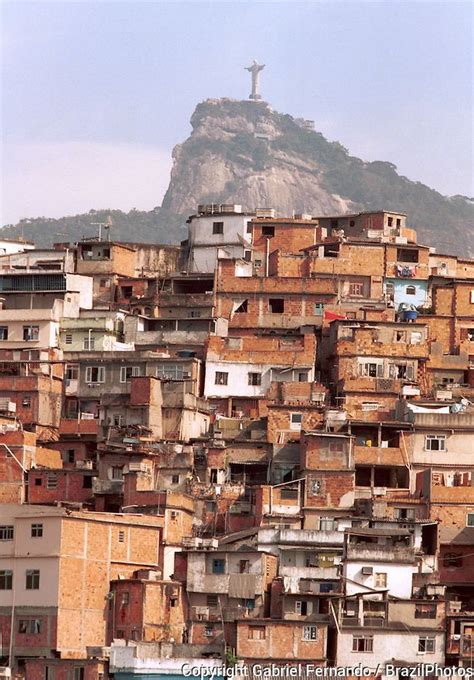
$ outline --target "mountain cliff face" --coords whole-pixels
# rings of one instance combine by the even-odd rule
[[[418,182],[413,182],[397,174],[395,165],[387,162],[365,162],[351,155],[341,144],[328,142],[321,133],[306,129],[293,117],[274,112],[263,102],[221,100],[208,100],[198,105],[191,119],[192,134],[184,143],[175,147],[173,154],[174,162],[169,188],[164,198],[162,208],[166,212],[185,215],[194,211],[198,203],[214,202],[239,203],[246,209],[273,207],[282,215],[291,215],[293,211],[324,215],[353,211],[379,209],[396,210],[408,213],[408,223],[417,229],[420,241],[437,247],[439,252],[445,251],[474,256],[474,205],[465,197],[446,197]]]
[[[49,245],[55,240],[76,239],[96,233],[90,222],[104,221],[110,213],[114,224],[111,235],[115,239],[129,240],[132,232],[136,241],[175,242],[186,237],[185,220],[200,203],[237,203],[250,211],[256,208],[275,208],[280,215],[305,212],[315,215],[327,215],[353,211],[386,209],[408,213],[408,225],[417,228],[420,242],[435,246],[439,252],[448,252],[474,257],[474,202],[462,196],[446,197],[418,182],[413,182],[398,174],[394,165],[387,162],[365,162],[353,156],[339,143],[327,141],[320,132],[306,129],[301,122],[289,116],[272,111],[265,102],[241,101],[220,99],[200,102],[191,118],[192,132],[189,138],[174,149],[171,179],[161,207],[149,212],[133,210],[128,213],[106,210],[56,220],[37,218],[4,228],[0,235],[7,237],[23,236],[35,240],[40,245]]]

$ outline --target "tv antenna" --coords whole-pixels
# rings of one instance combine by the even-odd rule
[[[104,222],[91,222],[92,227],[93,226],[98,226],[98,240],[101,241],[102,239],[102,226],[107,232],[107,241],[110,241],[110,228],[112,227],[113,223],[111,216],[110,215],[106,218],[108,219]]]

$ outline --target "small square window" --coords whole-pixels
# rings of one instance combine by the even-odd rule
[[[40,478],[35,478],[34,483],[35,486],[42,486],[42,479]]]
[[[38,590],[40,586],[40,570],[26,570],[26,590]]]
[[[284,300],[280,298],[270,298],[269,301],[269,308],[271,313],[284,313]]]
[[[386,588],[387,586],[387,573],[385,572],[376,572],[374,576],[374,587],[377,588]]]
[[[228,374],[229,373],[225,372],[216,371],[215,376],[215,384],[218,385],[227,385],[228,383]]]
[[[13,574],[12,570],[0,570],[0,590],[12,590]]]
[[[317,639],[317,627],[315,626],[304,626],[303,629],[303,634],[302,639],[305,641],[316,641]]]
[[[58,478],[56,474],[48,474],[46,480],[46,487],[48,490],[52,490],[57,488],[58,482]]]
[[[425,442],[425,449],[431,451],[446,451],[446,435],[426,435]]]
[[[248,385],[253,386],[260,386],[261,384],[261,377],[262,379],[261,373],[252,372],[248,372]]]
[[[172,480],[171,478],[172,484],[179,484],[180,480],[180,476],[175,474],[176,475],[172,475]]]
[[[215,234],[223,234],[224,232],[224,222],[220,221],[218,222],[213,222],[213,229],[212,233]]]
[[[275,233],[275,227],[273,226],[262,226],[262,236],[269,237],[274,237]]]
[[[266,639],[266,626],[249,626],[248,631],[248,639],[255,640],[259,640],[261,641]]]
[[[212,562],[212,573],[215,574],[224,574],[225,572],[225,560],[223,559],[213,559]]]
[[[217,608],[218,606],[218,596],[216,595],[207,595],[207,606],[210,608]]]
[[[418,653],[434,653],[436,648],[435,643],[435,637],[428,637],[420,636],[418,643]]]

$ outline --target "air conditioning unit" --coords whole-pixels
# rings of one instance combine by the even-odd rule
[[[373,574],[373,567],[370,567],[366,566],[361,568],[363,569],[361,570],[362,574],[367,576]]]

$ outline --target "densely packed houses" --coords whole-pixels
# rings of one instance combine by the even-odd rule
[[[474,261],[438,253],[419,243],[404,214],[383,211],[328,217],[277,217],[271,209],[246,213],[234,205],[204,205],[188,220],[189,237],[180,247],[86,239],[45,250],[20,241],[0,242],[0,505],[0,665],[29,680],[85,680],[179,673],[184,662],[213,669],[225,660],[230,668],[270,663],[349,667],[362,663],[374,677],[394,668],[422,663],[470,667],[474,653]]]

